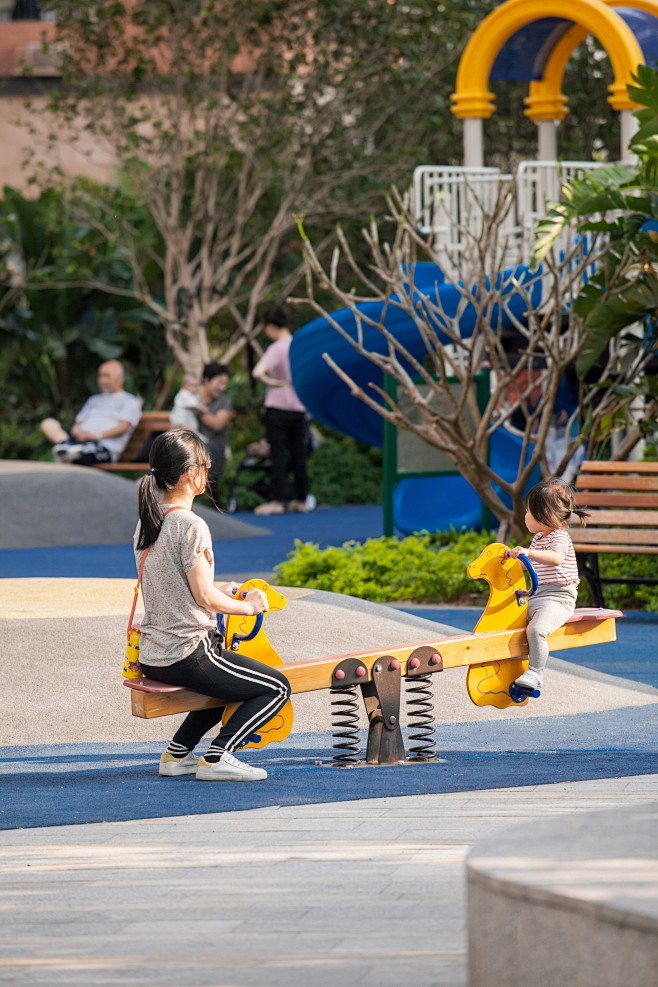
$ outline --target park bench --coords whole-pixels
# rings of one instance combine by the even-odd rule
[[[165,431],[171,428],[169,411],[144,411],[123,453],[117,462],[101,463],[95,464],[94,468],[114,472],[146,472],[149,468],[149,462],[134,462],[146,441],[152,433]]]
[[[501,561],[504,545],[491,545],[484,567],[469,566],[470,576],[489,579],[490,600],[478,625],[482,632],[418,642],[403,646],[322,657],[286,664],[269,648],[273,665],[286,675],[293,694],[322,690],[330,693],[335,764],[344,765],[359,763],[358,688],[368,715],[367,764],[383,764],[435,760],[434,719],[431,675],[455,668],[467,668],[467,693],[477,705],[511,706],[508,688],[523,669],[521,662],[528,654],[525,621],[526,594],[517,593],[526,587],[518,560],[510,560],[503,572]],[[131,690],[132,714],[145,719],[227,705],[225,701],[181,687],[140,678],[123,681]],[[616,640],[615,618],[622,615],[617,611],[593,608],[579,610],[550,637],[551,652]],[[410,757],[406,759],[400,724],[401,682],[405,681],[410,729]],[[287,731],[246,746],[263,746],[272,739],[285,739],[292,725],[292,711]],[[227,646],[239,651],[240,644],[230,632],[232,618],[228,619]],[[255,579],[240,589],[257,585],[269,594],[273,590]],[[240,618],[243,627],[253,627],[254,618]],[[255,656],[256,637],[246,652]],[[500,581],[494,587],[490,573]]]
[[[612,553],[625,555],[658,553],[658,462],[601,462],[587,461],[582,464],[576,483],[576,505],[592,510],[585,527],[572,527],[571,532],[580,570],[588,580],[596,607],[605,607],[602,585],[615,583],[657,585],[658,578],[634,576],[601,576],[599,569],[599,555]]]

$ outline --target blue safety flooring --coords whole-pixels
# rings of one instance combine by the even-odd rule
[[[571,716],[475,722],[437,726],[437,762],[380,767],[361,766],[341,769],[331,766],[332,742],[331,734],[295,734],[284,743],[244,753],[245,759],[268,768],[269,780],[256,784],[198,784],[193,776],[162,780],[157,773],[160,745],[127,743],[12,747],[0,749],[0,829],[76,824],[218,812],[282,805],[348,801],[356,799],[479,790],[658,773],[658,704]],[[228,574],[269,572],[293,550],[295,538],[325,546],[382,535],[382,512],[379,504],[355,507],[319,509],[311,514],[257,519],[268,536],[215,543],[217,571]],[[561,659],[658,688],[658,614],[631,613],[618,622],[618,642],[560,652]],[[135,577],[131,546],[86,546],[0,552],[0,576]],[[407,611],[471,632],[481,611],[468,607],[403,607]],[[254,515],[235,515],[254,524]],[[587,688],[587,679],[580,679],[577,688]],[[365,731],[361,736],[362,754],[365,747]]]
[[[225,574],[250,573],[269,573],[293,551],[296,539],[323,547],[339,545],[351,540],[363,541],[368,538],[381,536],[383,532],[383,510],[381,505],[357,505],[331,508],[320,508],[308,514],[287,514],[259,519],[251,513],[237,513],[230,516],[260,528],[265,532],[264,536],[213,542],[217,572]],[[131,545],[83,546],[0,550],[0,577],[71,577],[133,578],[135,574],[134,556]]]
[[[82,744],[3,749],[0,759],[0,779],[3,796],[0,811],[0,830],[221,812],[275,806],[349,801],[361,799],[483,790],[655,773],[658,769],[657,709],[655,705],[569,717],[445,725],[437,727],[437,762],[391,766],[339,768],[331,765],[331,734],[302,734],[279,745],[242,753],[243,758],[268,769],[269,777],[266,782],[250,784],[199,783],[193,776],[160,779],[156,769],[161,747],[147,744]],[[361,757],[365,747],[365,730],[361,736]]]

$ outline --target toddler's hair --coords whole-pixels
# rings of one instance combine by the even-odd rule
[[[526,506],[536,521],[551,528],[561,527],[568,523],[572,514],[577,515],[582,525],[589,515],[589,511],[574,507],[574,499],[575,493],[572,487],[559,477],[552,476],[544,479],[530,490],[526,499]]]

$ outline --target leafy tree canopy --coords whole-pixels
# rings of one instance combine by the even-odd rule
[[[254,333],[260,304],[270,296],[296,213],[314,228],[326,230],[333,220],[359,214],[393,182],[407,181],[432,132],[435,152],[447,160],[457,153],[459,124],[446,110],[463,42],[484,13],[482,4],[336,0],[196,0],[183,4],[167,1],[98,3],[94,0],[51,0],[44,6],[57,16],[56,49],[61,55],[61,84],[50,91],[50,108],[59,122],[112,149],[127,189],[150,211],[162,243],[161,255],[151,258],[161,267],[162,297],[155,297],[143,272],[134,233],[91,196],[82,207],[112,235],[121,235],[139,298],[162,322],[169,345],[180,363],[196,371],[208,356],[207,328],[214,318],[233,320],[243,337]],[[285,295],[297,264],[292,264],[277,287]]]

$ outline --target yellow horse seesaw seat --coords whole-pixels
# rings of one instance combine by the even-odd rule
[[[505,559],[506,545],[492,543],[468,568],[469,577],[486,579],[490,588],[489,601],[474,633],[417,642],[402,646],[316,658],[285,664],[270,645],[263,627],[245,646],[246,654],[279,668],[290,681],[293,693],[327,690],[331,693],[335,764],[352,765],[359,763],[357,696],[360,690],[368,717],[367,764],[394,764],[436,759],[431,689],[431,675],[453,668],[468,667],[467,686],[469,697],[478,705],[492,705],[500,709],[513,705],[508,688],[527,666],[528,649],[525,631],[527,608],[524,570],[517,559]],[[131,691],[133,715],[149,718],[226,705],[223,718],[228,719],[236,707],[185,688],[165,685],[148,679],[124,680]],[[552,651],[614,641],[617,611],[601,609],[580,610],[549,638]],[[289,702],[273,721],[262,728],[257,739],[246,745],[254,748],[287,738],[293,726],[292,707]],[[255,617],[228,617],[225,647],[241,648],[239,638],[253,630]],[[265,615],[284,609],[286,599],[261,580],[249,580],[238,592],[257,587],[265,591],[270,605]],[[405,679],[410,729],[411,755],[406,757],[400,726],[401,684]]]

